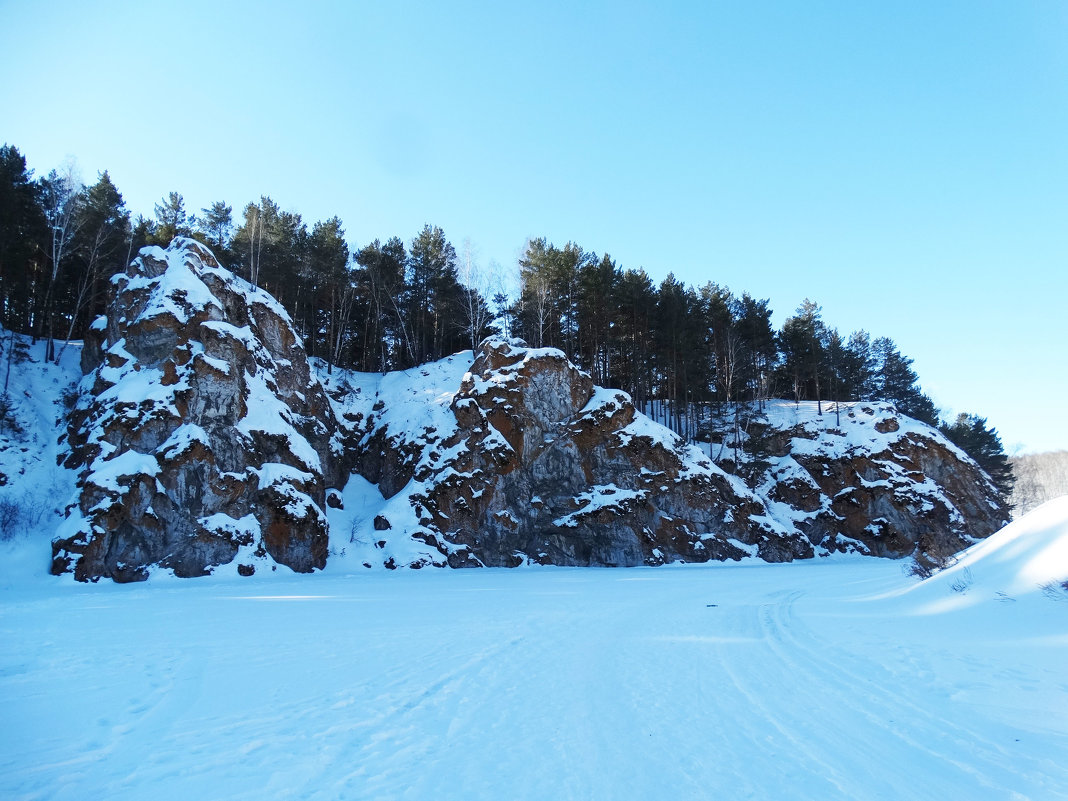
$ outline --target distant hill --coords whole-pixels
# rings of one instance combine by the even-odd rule
[[[1016,481],[1012,498],[1014,518],[1019,518],[1049,500],[1068,495],[1068,449],[1041,453],[1020,455],[1011,459]]]

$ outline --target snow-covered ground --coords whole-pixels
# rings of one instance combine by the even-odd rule
[[[47,575],[50,536],[73,489],[73,476],[55,466],[61,394],[77,376],[77,348],[70,348],[62,369],[35,361],[14,365],[9,387],[20,432],[0,431],[0,498],[23,509],[0,549],[0,799],[627,799],[667,798],[854,799],[1068,799],[1068,554],[1068,499],[1051,502],[964,553],[957,566],[921,583],[904,575],[901,562],[840,556],[782,565],[758,563],[622,569],[368,570],[361,563],[376,546],[349,533],[384,504],[375,487],[354,476],[344,493],[344,510],[331,510],[331,557],[324,572],[298,576],[283,568],[244,579],[223,568],[210,578],[179,580],[157,573],[144,584],[81,584]]]
[[[179,580],[156,575],[144,585],[82,584],[41,575],[42,560],[23,543],[0,545],[0,797],[7,799],[559,799],[563,798],[1068,799],[1068,593],[1014,584],[1041,557],[1044,579],[1068,568],[1049,547],[1068,540],[1067,502],[978,546],[1002,557],[970,558],[971,584],[961,595],[944,576],[922,584],[904,576],[899,562],[845,556],[784,565],[747,564],[621,569],[335,571]]]

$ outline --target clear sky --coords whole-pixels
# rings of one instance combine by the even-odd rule
[[[611,254],[622,267],[643,267],[657,283],[670,272],[693,286],[711,280],[770,300],[779,325],[806,296],[822,304],[825,319],[844,333],[859,328],[891,337],[913,361],[924,387],[944,411],[976,411],[996,426],[1008,451],[1068,448],[1068,8],[1063,0],[680,2],[407,3],[67,2],[0,0],[0,140],[18,146],[39,175],[73,155],[86,182],[107,168],[133,211],[147,214],[167,191],[181,191],[191,211],[224,199],[236,209],[264,193],[310,221],[340,215],[353,246],[397,234],[408,241],[427,222],[441,226],[455,245],[470,238],[482,258],[511,268],[528,236]]]

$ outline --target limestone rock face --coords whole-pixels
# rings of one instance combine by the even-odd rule
[[[327,553],[327,522],[324,512],[325,488],[339,483],[341,471],[337,423],[320,384],[310,370],[299,339],[283,309],[269,295],[220,268],[209,250],[191,239],[176,239],[168,249],[145,248],[124,274],[116,275],[107,317],[98,320],[83,353],[83,395],[70,420],[68,466],[79,470],[80,497],[53,544],[53,573],[72,571],[80,581],[108,577],[121,581],[144,579],[149,565],[170,568],[179,576],[201,575],[222,564],[239,560],[243,575],[276,562],[303,573],[324,566]]]
[[[390,529],[431,546],[419,561],[428,564],[514,566],[524,563],[617,566],[732,558],[758,554],[773,562],[813,555],[807,538],[773,524],[760,500],[739,481],[726,475],[699,451],[637,412],[626,393],[600,389],[557,350],[528,348],[514,341],[488,340],[432,427],[410,427],[399,421],[380,423],[386,405],[360,419],[363,441],[371,444],[360,467],[391,498],[400,493],[407,503],[392,502],[376,520],[376,530]]]

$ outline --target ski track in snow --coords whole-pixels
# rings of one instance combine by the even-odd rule
[[[1068,799],[1068,677],[1065,673],[1064,603],[1047,600],[1041,610],[998,605],[995,614],[910,615],[900,598],[878,598],[907,583],[895,562],[843,558],[833,564],[756,565],[617,570],[548,569],[293,576],[150,582],[149,586],[77,585],[64,579],[0,587],[0,709],[0,797],[7,799],[265,799],[560,799],[565,798]]]

